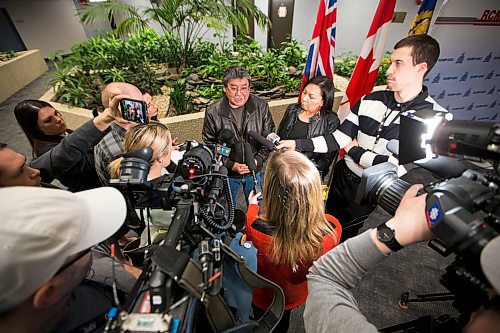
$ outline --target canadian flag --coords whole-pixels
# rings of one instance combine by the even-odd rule
[[[339,107],[338,116],[342,122],[348,114],[351,107],[365,95],[371,92],[376,81],[379,67],[382,57],[385,43],[395,8],[396,0],[380,0],[379,4],[359,57],[344,96]]]

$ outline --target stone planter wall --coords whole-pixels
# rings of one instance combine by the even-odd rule
[[[49,70],[39,50],[30,50],[17,53],[19,55],[8,61],[0,63],[0,102],[2,102],[34,80]]]
[[[178,142],[183,142],[187,140],[191,140],[202,141],[202,135],[201,137],[205,112],[199,112],[197,113],[189,114],[165,118],[161,118],[160,121],[168,126],[172,132],[173,137],[178,137]],[[62,113],[69,128],[74,129],[78,127],[93,117],[91,110],[74,107],[68,107],[67,105],[51,101],[54,95],[52,89],[44,94],[40,99],[47,101]],[[276,127],[280,122],[288,105],[297,102],[297,97],[279,100],[272,100],[268,102]],[[335,92],[334,111],[336,112],[344,95],[344,92]],[[386,86],[377,86],[373,90],[383,90]]]

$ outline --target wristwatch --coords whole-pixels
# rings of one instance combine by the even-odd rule
[[[398,251],[404,247],[396,240],[394,230],[390,228],[384,223],[377,227],[377,239],[381,242],[385,244],[390,250],[394,252]]]

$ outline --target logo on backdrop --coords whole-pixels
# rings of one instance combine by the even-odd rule
[[[491,95],[495,92],[496,86],[494,86],[488,91],[487,95]]]
[[[468,97],[470,95],[471,89],[470,87],[463,95],[463,97]]]
[[[492,52],[491,52],[484,58],[483,62],[487,63],[491,61],[492,56]]]
[[[457,59],[455,63],[461,63],[459,64],[463,63],[465,57],[465,53],[462,53]]]
[[[468,76],[468,72],[465,72],[465,73],[460,79],[461,83],[463,81],[466,81]]]
[[[432,82],[433,83],[439,83],[440,79],[440,77],[441,73],[438,73],[434,78]]]

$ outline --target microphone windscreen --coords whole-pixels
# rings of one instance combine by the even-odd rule
[[[153,151],[152,148],[148,147],[143,147],[145,148],[140,148],[138,149],[125,154],[123,157],[126,158],[130,157],[137,158],[144,160],[148,162],[150,161],[153,155]]]
[[[233,224],[236,230],[236,232],[240,232],[241,231],[245,228],[247,221],[246,215],[244,211],[240,209],[235,209],[234,212],[234,217]]]
[[[226,128],[224,128],[218,133],[217,140],[219,144],[229,146],[227,147],[231,147],[234,145],[235,137],[234,132]]]
[[[248,134],[259,143],[267,148],[271,150],[275,150],[275,147],[273,143],[262,136],[258,133],[254,131],[249,131]]]
[[[255,163],[254,156],[251,145],[248,142],[244,144],[245,150],[244,152],[245,162],[248,167],[250,171],[255,171],[257,168]]]
[[[263,137],[267,137],[271,132],[268,130],[263,130],[261,134]]]

